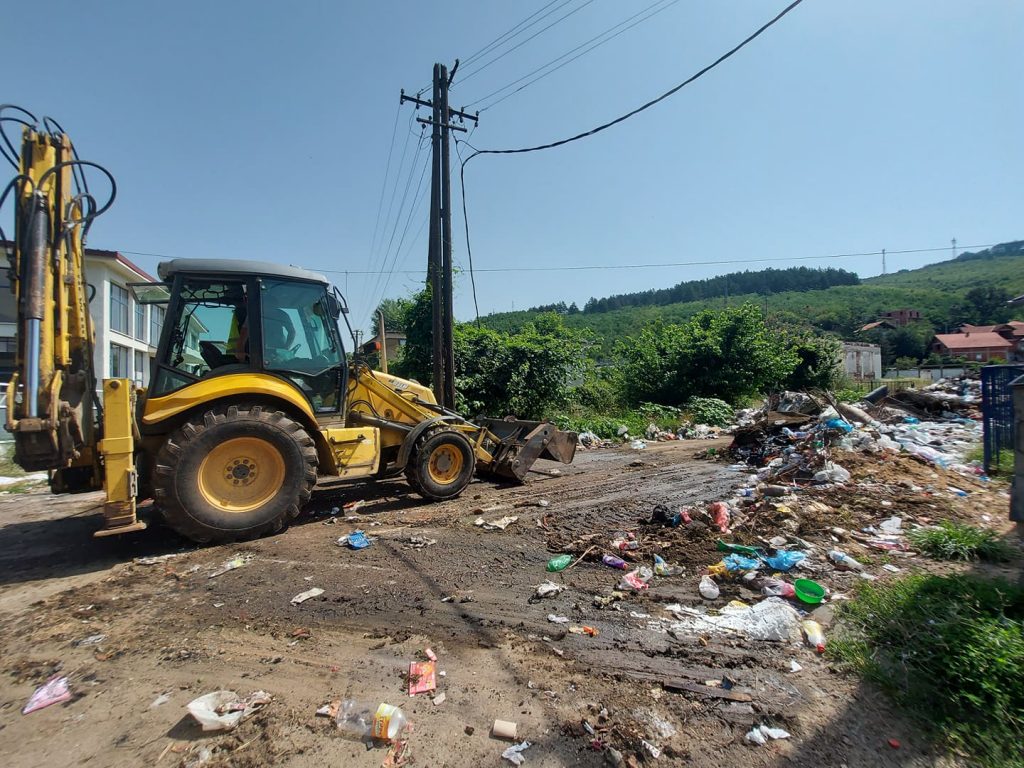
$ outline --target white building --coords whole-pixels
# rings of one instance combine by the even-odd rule
[[[855,379],[882,379],[882,359],[880,346],[875,344],[843,341],[841,345],[842,364],[843,370],[848,377]]]
[[[95,289],[89,305],[95,331],[95,368],[97,379],[110,378],[132,378],[139,386],[148,386],[152,360],[155,356],[165,316],[165,306],[139,304],[135,301],[128,284],[157,281],[117,251],[86,250],[86,270],[88,283]]]
[[[98,382],[105,378],[131,378],[141,386],[148,386],[152,362],[155,355],[165,315],[165,307],[135,303],[128,285],[132,283],[157,281],[119,252],[87,248],[85,253],[87,279],[92,297],[89,307],[95,333],[94,368]],[[0,271],[2,282],[0,289],[0,382],[6,382],[13,370],[16,351],[15,324],[17,315],[14,295],[10,291],[5,269]],[[4,243],[1,252],[9,251],[10,243]]]

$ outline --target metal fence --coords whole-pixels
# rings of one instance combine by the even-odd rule
[[[1014,437],[1014,406],[1011,382],[1018,377],[1024,375],[1024,365],[992,365],[981,367],[982,385],[982,397],[984,464],[986,472],[999,465],[1002,450],[1013,451]]]

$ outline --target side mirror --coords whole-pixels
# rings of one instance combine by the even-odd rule
[[[341,294],[335,288],[333,293],[327,294],[327,305],[329,310],[334,317],[339,317],[343,314],[348,314],[349,310],[347,304]]]

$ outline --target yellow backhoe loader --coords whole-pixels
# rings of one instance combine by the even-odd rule
[[[15,437],[15,461],[28,471],[49,470],[54,493],[105,489],[103,536],[146,527],[136,516],[136,503],[151,497],[171,528],[198,542],[242,540],[280,530],[299,514],[319,478],[378,479],[404,474],[413,489],[428,500],[458,496],[478,471],[521,482],[538,457],[571,463],[577,439],[545,422],[465,418],[438,405],[427,387],[377,371],[345,354],[338,322],[347,310],[344,299],[322,276],[300,268],[250,261],[177,259],[159,264],[159,282],[131,285],[136,302],[165,305],[166,316],[147,391],[124,378],[104,379],[98,394],[83,242],[91,223],[114,202],[114,178],[98,164],[80,160],[58,123],[9,106],[0,108],[0,124],[22,123],[21,152],[2,134],[17,173],[0,197],[14,196],[15,221],[10,277],[18,308],[16,371],[7,386],[7,428]],[[107,175],[111,198],[100,207],[86,185],[86,169]]]

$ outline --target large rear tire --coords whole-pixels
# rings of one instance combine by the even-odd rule
[[[442,500],[452,498],[460,494],[472,479],[475,471],[475,456],[472,445],[463,434],[448,428],[429,432],[418,443],[406,469],[406,475],[410,484],[417,493],[431,500]]]
[[[296,516],[309,498],[317,477],[318,461],[314,442],[302,426],[281,411],[265,411],[260,405],[223,406],[194,418],[172,433],[158,453],[153,474],[154,498],[168,525],[183,536],[201,543],[246,540],[281,530]]]

